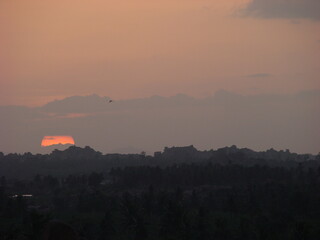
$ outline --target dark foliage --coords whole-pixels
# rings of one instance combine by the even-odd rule
[[[318,156],[311,160],[301,161],[302,156],[298,155],[293,159],[286,160],[261,158],[260,160],[250,157],[242,151],[233,152],[228,148],[214,152],[207,158],[188,147],[187,152],[194,156],[190,158],[189,154],[181,154],[187,158],[185,162],[178,156],[175,161],[173,153],[167,150],[167,155],[148,157],[144,155],[112,156],[122,160],[116,164],[113,159],[90,150],[88,156],[81,149],[81,154],[74,149],[70,159],[62,157],[63,153],[56,152],[55,158],[51,155],[46,156],[28,155],[28,160],[24,159],[25,155],[2,155],[1,166],[8,169],[13,166],[30,171],[29,162],[34,169],[40,170],[32,178],[9,174],[2,177],[0,183],[0,239],[62,239],[119,240],[123,239],[142,240],[180,240],[195,240],[218,239],[229,240],[320,239],[320,172]],[[63,173],[52,171],[50,175],[43,169],[60,169],[64,165],[87,170],[82,172],[68,170]]]

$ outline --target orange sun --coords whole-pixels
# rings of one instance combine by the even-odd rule
[[[44,137],[43,138],[41,144],[42,147],[45,147],[58,144],[70,144],[74,145],[75,144],[74,140],[72,136],[46,136]]]

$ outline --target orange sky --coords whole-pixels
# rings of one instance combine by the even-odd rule
[[[74,140],[72,136],[46,136],[44,137],[43,138],[41,144],[42,147],[45,147],[58,144],[75,144]]]
[[[239,17],[236,13],[247,5],[248,1],[242,0],[219,1],[205,0],[135,0],[81,0],[77,1],[69,0],[52,1],[36,0],[1,0],[0,8],[0,104],[40,105],[57,98],[73,95],[82,95],[94,93],[109,96],[116,99],[124,99],[154,95],[168,96],[183,93],[198,97],[209,95],[220,89],[224,89],[244,94],[267,93],[289,93],[309,89],[319,89],[320,63],[320,21],[305,19],[265,19],[250,17]]]

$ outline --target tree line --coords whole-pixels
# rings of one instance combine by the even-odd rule
[[[300,163],[292,167],[260,165],[240,165],[230,161],[224,164],[210,162],[176,163],[162,167],[149,165],[114,167],[107,171],[73,174],[62,176],[36,174],[32,179],[13,179],[1,178],[0,199],[0,239],[43,239],[49,224],[55,221],[66,225],[57,232],[75,231],[78,239],[102,240],[107,239],[157,240],[188,239],[192,240],[221,239],[239,240],[296,239],[320,239],[320,167],[313,167]]]

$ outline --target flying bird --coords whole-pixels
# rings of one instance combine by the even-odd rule
[[[107,102],[112,103],[113,101],[113,100],[107,97],[106,96],[106,101],[109,101]]]

